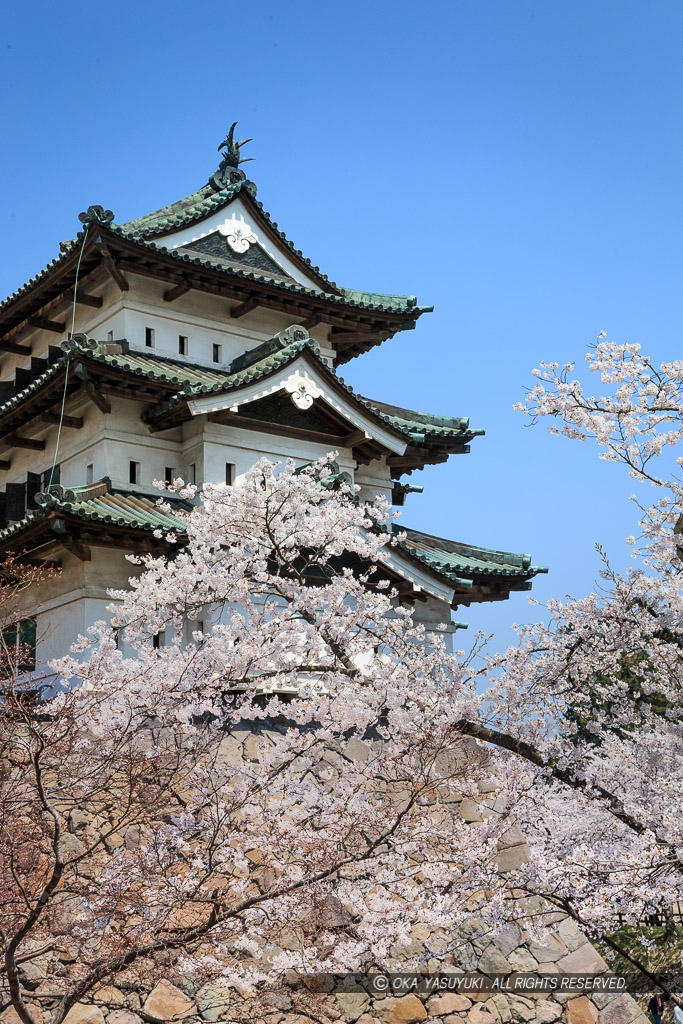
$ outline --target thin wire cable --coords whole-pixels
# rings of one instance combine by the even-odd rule
[[[61,406],[54,456],[49,479],[47,490],[51,487],[57,462],[60,444],[63,421],[65,410],[71,353],[69,349],[66,354],[65,375]],[[82,245],[77,263],[74,285],[74,294],[72,308],[72,314],[71,329],[69,337],[73,337],[75,321],[78,282],[81,263],[90,225],[88,224],[85,228]]]

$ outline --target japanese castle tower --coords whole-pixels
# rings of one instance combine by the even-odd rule
[[[117,225],[111,212],[95,205],[80,215],[82,230],[49,266],[0,304],[0,547],[40,562],[59,563],[62,571],[27,596],[25,640],[35,633],[37,661],[60,656],[93,621],[107,617],[108,588],[125,586],[134,569],[124,556],[132,552],[169,551],[166,532],[178,524],[156,507],[155,479],[234,484],[259,457],[290,458],[303,465],[337,449],[338,472],[360,486],[361,499],[383,494],[399,506],[414,487],[404,479],[414,471],[469,451],[469,442],[484,431],[470,428],[467,418],[418,413],[355,394],[338,374],[343,364],[416,324],[427,308],[411,297],[356,291],[336,285],[294,246],[256,200],[256,187],[239,168],[239,147],[230,130],[219,168],[198,191],[140,219]],[[407,538],[391,551],[387,568],[403,599],[415,602],[416,617],[429,624],[451,623],[451,609],[476,602],[506,599],[512,590],[527,590],[539,568],[525,555],[489,550],[407,529]]]

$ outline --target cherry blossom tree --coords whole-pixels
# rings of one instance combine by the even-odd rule
[[[69,684],[37,711],[3,712],[0,791],[0,916],[9,996],[23,1024],[37,1024],[20,970],[56,944],[68,945],[73,964],[52,1021],[58,1024],[74,1004],[108,980],[171,969],[240,986],[278,977],[284,972],[357,970],[390,961],[416,923],[455,940],[460,922],[476,913],[493,929],[508,919],[533,917],[541,935],[550,910],[562,910],[597,935],[610,930],[616,912],[634,923],[652,900],[667,907],[683,896],[681,710],[680,480],[676,450],[683,431],[683,363],[654,369],[635,347],[599,344],[588,367],[601,377],[607,396],[588,397],[568,366],[544,365],[524,407],[533,418],[552,417],[568,437],[596,440],[608,458],[658,489],[653,507],[642,509],[633,567],[621,574],[605,559],[600,591],[579,601],[551,602],[542,621],[520,629],[517,645],[497,655],[447,653],[441,636],[427,633],[392,589],[385,570],[390,508],[359,503],[348,487],[332,492],[319,485],[326,463],[302,471],[261,461],[237,488],[206,485],[200,504],[184,515],[185,543],[172,559],[144,557],[128,591],[117,593],[112,623],[98,623],[72,654],[51,666]],[[531,853],[514,871],[499,871],[498,843],[512,827],[526,835]],[[478,801],[482,820],[472,825],[458,809],[467,797]]]
[[[518,647],[488,661],[487,672],[498,666],[501,672],[490,691],[488,732],[477,727],[472,732],[510,751],[521,781],[523,761],[539,766],[515,809],[533,849],[533,885],[596,932],[607,931],[617,912],[634,924],[654,902],[665,911],[680,899],[683,858],[681,724],[682,707],[683,599],[681,593],[681,528],[682,518],[683,361],[655,365],[634,345],[619,345],[601,340],[587,356],[588,369],[603,385],[597,396],[575,377],[573,365],[543,364],[535,372],[538,382],[519,407],[535,420],[551,418],[551,432],[600,446],[602,460],[622,464],[636,481],[655,489],[651,505],[634,495],[639,535],[627,538],[634,565],[624,572],[616,571],[605,552],[599,591],[581,600],[549,603],[549,620],[520,630]]]
[[[491,767],[485,749],[463,752],[457,721],[475,716],[479,699],[467,681],[467,662],[447,654],[441,636],[429,637],[397,601],[381,569],[390,511],[381,501],[369,508],[319,485],[325,464],[303,471],[262,462],[236,488],[205,486],[202,503],[184,516],[187,543],[172,559],[143,557],[130,590],[118,594],[113,621],[95,625],[73,653],[50,666],[66,684],[36,710],[10,701],[0,717],[0,915],[8,996],[22,1022],[36,1024],[42,996],[25,989],[25,971],[34,962],[62,995],[51,1017],[58,1024],[72,1007],[107,981],[175,972],[242,985],[279,977],[287,969],[334,972],[386,962],[393,946],[408,942],[412,924],[451,929],[482,904],[491,920],[504,917],[505,887],[495,864],[496,842],[510,822],[498,815],[474,829],[457,813],[458,801],[487,782]],[[64,978],[64,955],[73,966]]]

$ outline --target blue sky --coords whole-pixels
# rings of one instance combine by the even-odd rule
[[[345,367],[346,380],[367,395],[426,411],[468,416],[488,433],[473,442],[472,453],[412,476],[426,491],[407,500],[405,524],[482,545],[529,552],[552,570],[533,587],[537,599],[588,592],[597,574],[596,540],[625,564],[624,535],[634,532],[635,510],[626,502],[634,483],[618,469],[599,462],[595,448],[549,437],[542,425],[530,429],[513,409],[539,360],[579,361],[601,329],[613,340],[639,342],[658,359],[681,355],[681,140],[683,6],[676,2],[501,0],[299,2],[193,5],[165,0],[99,5],[30,2],[5,8],[0,40],[0,88],[4,149],[0,172],[3,245],[0,251],[0,292],[5,296],[43,267],[78,228],[77,213],[96,202],[112,209],[122,222],[200,188],[217,165],[216,147],[235,118],[240,136],[254,136],[247,169],[266,208],[303,252],[341,285],[414,295],[436,308],[409,331]],[[457,615],[507,641],[509,626],[530,616],[524,594],[509,602],[461,610]]]

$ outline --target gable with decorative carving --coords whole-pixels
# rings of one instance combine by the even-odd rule
[[[234,264],[288,280],[292,280],[291,276],[273,260],[253,235],[236,239],[237,244],[231,241],[231,236],[219,231],[215,231],[192,242],[183,246],[183,249],[199,252],[225,263]]]

